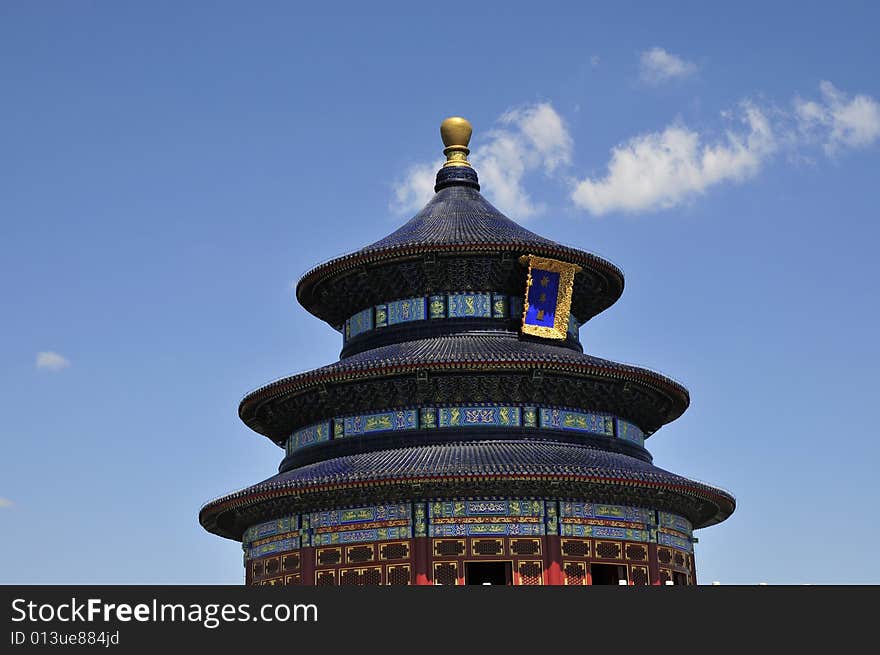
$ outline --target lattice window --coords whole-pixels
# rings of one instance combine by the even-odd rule
[[[372,561],[374,557],[374,549],[372,545],[360,545],[347,548],[346,556],[349,563],[359,563]]]
[[[340,586],[352,586],[361,584],[361,575],[359,571],[355,569],[342,569],[340,572]]]
[[[262,560],[253,562],[253,577],[258,578],[262,577],[264,573],[264,564]]]
[[[465,544],[464,540],[453,540],[443,539],[434,541],[434,555],[448,557],[461,556],[465,554]]]
[[[619,559],[621,554],[621,549],[620,544],[613,542],[607,542],[601,541],[596,543],[596,556],[605,559]]]
[[[570,557],[590,557],[590,543],[588,540],[570,539],[563,539],[561,545],[563,554]]]
[[[457,584],[458,574],[458,567],[456,563],[434,563],[434,585],[453,585]]]
[[[647,561],[647,550],[644,546],[636,544],[627,544],[625,548],[625,552],[627,560],[642,561]]]
[[[684,567],[685,565],[685,559],[682,553],[678,552],[676,552],[674,556],[674,561],[676,565],[680,567]]]
[[[315,577],[316,583],[315,581],[316,586],[336,586],[336,571],[317,571]]]
[[[661,563],[665,564],[669,564],[672,560],[672,551],[667,548],[660,547],[658,550],[658,559]]]
[[[261,586],[282,586],[284,583],[284,579],[280,577],[276,578],[268,579],[262,581]]]
[[[301,585],[301,574],[293,574],[285,576],[285,585]]]
[[[520,561],[518,565],[519,581],[519,585],[543,585],[543,567],[541,562],[537,561]]]
[[[577,562],[563,562],[564,584],[567,585],[586,585],[586,567],[583,563]]]
[[[630,580],[632,585],[643,586],[649,584],[648,568],[644,566],[630,566]]]
[[[672,581],[672,571],[665,569],[661,568],[659,574],[661,584],[665,585],[667,581]]]
[[[541,544],[539,539],[511,539],[511,551],[517,555],[532,556],[541,554]]]
[[[317,561],[319,566],[330,566],[338,564],[342,561],[342,553],[340,548],[329,548],[325,549],[319,549],[317,552]]]
[[[474,539],[471,544],[473,555],[491,556],[503,554],[504,550],[503,540],[499,539]]]
[[[272,576],[280,572],[280,565],[279,558],[275,557],[265,560],[265,572],[267,576]]]
[[[386,572],[387,584],[392,585],[407,585],[411,584],[410,569],[409,565],[389,565]]]
[[[286,572],[298,570],[300,566],[300,561],[301,559],[299,553],[294,553],[283,556],[282,561],[282,569]]]
[[[366,585],[382,585],[382,568],[377,566],[378,567],[370,567],[362,570],[361,577],[361,584]]]
[[[383,544],[380,548],[380,555],[382,560],[390,560],[405,559],[409,557],[409,544],[403,542]]]

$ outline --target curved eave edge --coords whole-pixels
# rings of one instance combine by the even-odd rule
[[[733,495],[719,488],[704,488],[683,484],[674,484],[601,476],[544,474],[485,474],[481,475],[437,476],[416,476],[379,480],[373,479],[345,482],[323,483],[300,487],[295,487],[284,483],[256,492],[251,492],[252,486],[204,504],[199,513],[199,523],[208,531],[227,538],[240,540],[241,535],[234,535],[218,530],[214,519],[223,513],[287,496],[298,498],[305,495],[357,488],[363,489],[401,485],[486,481],[516,481],[569,482],[606,485],[617,487],[639,487],[679,493],[711,502],[718,510],[713,516],[694,527],[698,529],[715,525],[727,519],[736,509],[736,501]]]
[[[413,363],[315,375],[311,372],[280,379],[256,390],[243,398],[239,406],[239,417],[248,427],[265,436],[272,437],[251,424],[253,406],[279,397],[306,391],[322,384],[346,382],[411,373],[426,369],[438,371],[460,370],[464,371],[521,370],[541,369],[567,373],[571,372],[643,384],[663,393],[680,403],[666,424],[680,417],[689,406],[690,399],[688,390],[677,382],[646,369],[639,369],[640,373],[622,371],[600,366],[568,364],[528,360],[514,361],[492,362]]]
[[[310,297],[312,288],[331,277],[363,265],[434,252],[449,252],[465,254],[471,252],[498,252],[527,251],[534,254],[567,258],[594,271],[608,274],[617,280],[619,287],[615,295],[618,299],[624,290],[624,276],[622,271],[612,263],[594,254],[561,245],[556,247],[545,244],[514,242],[415,245],[372,250],[362,250],[322,263],[305,273],[298,282],[296,288],[296,296],[298,301],[306,310],[325,320],[313,312],[314,299]]]

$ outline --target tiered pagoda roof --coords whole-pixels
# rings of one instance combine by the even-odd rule
[[[339,362],[281,379],[248,394],[240,403],[239,416],[249,427],[282,446],[295,431],[350,415],[460,404],[505,403],[518,406],[575,407],[626,419],[646,437],[687,410],[690,395],[682,385],[653,371],[584,354],[575,329],[612,305],[624,290],[621,270],[596,255],[556,243],[525,229],[501,213],[480,194],[477,174],[466,161],[470,126],[460,119],[445,122],[442,129],[448,162],[438,173],[434,198],[404,226],[370,246],[315,267],[303,276],[296,289],[300,304],[346,336]],[[686,516],[697,528],[723,521],[735,508],[734,498],[723,490],[676,475],[655,466],[643,445],[599,435],[580,435],[524,424],[510,427],[446,430],[415,429],[319,441],[287,454],[276,476],[207,504],[199,515],[205,529],[236,540],[249,525],[285,513],[375,502],[469,496],[588,498],[598,501],[655,507]],[[548,257],[579,266],[570,298],[574,328],[564,340],[552,341],[524,335],[512,300],[522,296],[527,273],[517,260],[526,254]],[[417,298],[428,308],[435,298],[451,298],[450,293],[484,293],[504,310],[455,318],[448,307],[441,316],[352,330],[350,321],[362,312],[376,313],[394,300]]]

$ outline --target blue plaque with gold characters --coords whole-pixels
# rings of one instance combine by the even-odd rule
[[[574,276],[582,268],[577,265],[533,255],[523,255],[519,260],[521,264],[528,266],[528,270],[522,319],[522,333],[549,339],[565,339],[567,335]]]

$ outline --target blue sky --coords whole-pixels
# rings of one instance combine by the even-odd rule
[[[489,199],[533,231],[604,256],[624,269],[627,287],[621,300],[580,330],[588,353],[658,369],[689,386],[693,402],[682,418],[655,434],[647,444],[661,467],[728,488],[740,503],[729,521],[698,533],[697,560],[701,583],[880,583],[871,566],[880,529],[869,517],[880,496],[874,380],[880,359],[877,253],[880,153],[879,9],[869,3],[612,4],[558,3],[443,5],[415,14],[412,3],[328,4],[307,15],[294,3],[4,3],[0,7],[0,291],[4,300],[0,357],[0,583],[241,583],[240,547],[202,531],[196,515],[204,501],[272,475],[282,452],[238,421],[237,404],[244,393],[272,379],[335,361],[341,337],[295,304],[292,285],[313,264],[377,240],[414,214],[441,152],[438,125],[446,115],[466,115],[475,127],[472,158]]]

